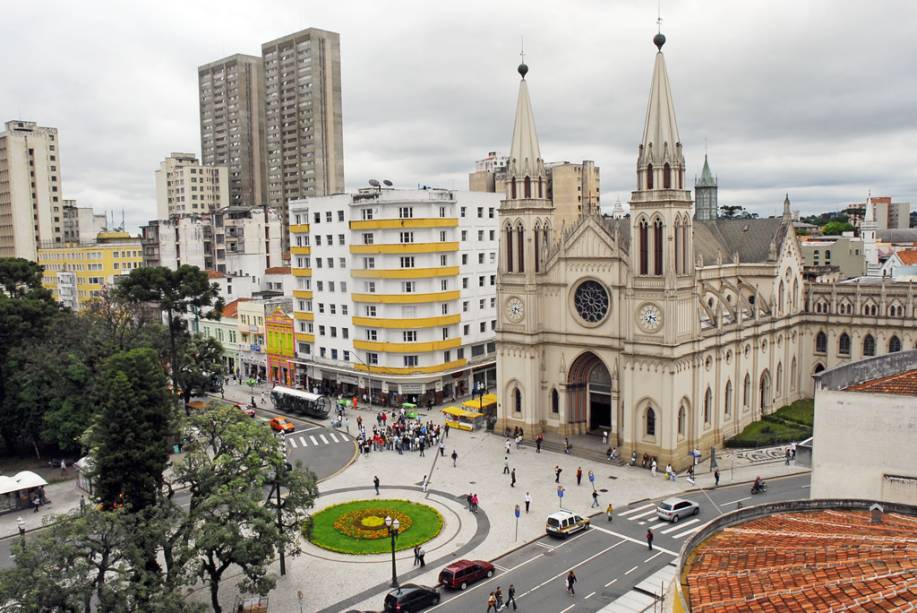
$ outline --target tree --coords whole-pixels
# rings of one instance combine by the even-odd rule
[[[852,231],[854,228],[850,223],[843,221],[836,220],[826,223],[822,228],[822,234],[827,235],[840,235],[844,232]]]
[[[121,502],[133,513],[154,505],[163,483],[163,473],[168,463],[170,443],[176,438],[177,424],[174,408],[169,399],[165,375],[154,351],[150,349],[135,349],[112,356],[106,361],[99,374],[95,394],[98,413],[89,437],[91,445],[97,491],[100,499],[108,509]]]
[[[179,387],[178,374],[181,367],[177,343],[180,330],[182,327],[181,316],[189,312],[199,313],[206,307],[214,307],[203,316],[209,318],[218,319],[222,313],[223,304],[218,285],[210,283],[207,273],[194,266],[182,265],[176,270],[160,267],[141,268],[132,270],[130,274],[117,285],[116,294],[117,298],[136,305],[152,304],[166,315],[169,335],[169,357],[173,391],[177,393]]]
[[[756,213],[750,213],[742,205],[724,205],[720,207],[721,214],[720,217],[724,219],[756,219],[759,215]]]
[[[173,553],[173,564],[188,564],[193,573],[209,584],[213,611],[220,613],[219,589],[224,573],[234,564],[244,575],[242,590],[265,594],[275,585],[275,579],[266,573],[277,548],[283,547],[294,555],[299,552],[298,528],[308,517],[307,513],[318,493],[314,475],[306,469],[288,467],[284,450],[265,425],[252,420],[233,407],[213,402],[212,409],[192,415],[191,422],[198,433],[189,446],[183,462],[176,467],[176,481],[188,486],[191,498],[182,541],[188,545]],[[275,480],[286,494],[278,522],[277,510],[265,504],[265,497]]]
[[[185,407],[193,394],[204,394],[208,391],[215,377],[223,377],[223,365],[222,361],[223,349],[222,345],[215,339],[195,334],[182,343],[179,352],[179,362],[181,366],[179,370],[177,379],[182,392]]]

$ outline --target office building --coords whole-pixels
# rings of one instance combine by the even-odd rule
[[[468,393],[477,385],[493,384],[495,374],[494,345],[496,320],[497,212],[501,196],[497,194],[436,189],[405,190],[366,188],[355,193],[293,201],[290,212],[292,272],[296,282],[293,294],[298,384],[346,393],[365,393],[372,389],[373,400],[397,404],[402,401],[439,401]]]
[[[344,186],[340,50],[340,34],[311,28],[262,44],[262,54],[264,70],[267,203],[281,213],[286,225],[289,200],[311,196],[322,196],[343,192]]]
[[[198,67],[202,161],[207,166],[226,166],[228,170],[228,206],[257,206],[266,203],[266,184],[264,180],[264,84],[261,57],[236,54]]]
[[[868,205],[872,206],[875,224],[875,230],[883,231],[890,230],[904,230],[910,228],[910,202],[893,202],[890,196],[869,196],[866,202],[850,204],[846,210],[854,212],[853,223],[860,226],[866,217],[869,216]]]
[[[800,254],[807,269],[811,267],[817,268],[827,266],[837,267],[840,274],[840,279],[858,277],[867,274],[866,250],[862,238],[857,238],[852,236],[835,236],[801,237],[799,242]]]
[[[63,238],[63,243],[87,243],[95,241],[98,234],[106,229],[107,225],[106,216],[102,214],[96,214],[91,207],[78,207],[75,200],[62,200]]]
[[[36,261],[38,246],[57,244],[63,242],[62,187],[58,132],[56,128],[38,126],[36,122],[22,121],[7,121],[5,125],[5,131],[0,134],[0,257],[18,257]]]
[[[226,166],[203,166],[193,154],[185,153],[173,153],[160,164],[160,168],[155,172],[156,182],[157,217],[164,220],[174,216],[193,214],[204,214],[229,205],[228,174]]]
[[[42,280],[43,286],[52,291],[54,299],[64,306],[76,311],[81,309],[90,301],[97,296],[119,276],[129,274],[131,270],[141,267],[143,260],[140,239],[123,231],[101,232],[95,242],[84,244],[54,245],[37,248],[37,261],[44,269]]]

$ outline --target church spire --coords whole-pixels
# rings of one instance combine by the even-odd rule
[[[507,181],[514,179],[520,183],[525,181],[527,176],[532,183],[545,176],[544,164],[540,154],[540,150],[530,98],[527,85],[526,76],[529,70],[527,64],[523,63],[518,66],[518,71],[521,77],[519,88],[512,141],[507,167]]]
[[[787,192],[783,205],[783,220],[787,222],[792,221],[792,215],[790,201]]]

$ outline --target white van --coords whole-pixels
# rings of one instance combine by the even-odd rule
[[[549,515],[546,522],[546,533],[550,536],[554,536],[565,537],[577,532],[588,529],[590,525],[590,520],[582,517],[568,510],[560,510]]]

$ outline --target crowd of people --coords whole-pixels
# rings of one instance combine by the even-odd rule
[[[444,443],[442,439],[447,435],[448,427],[435,424],[431,419],[425,422],[420,419],[409,419],[404,408],[391,412],[381,411],[376,414],[376,423],[367,425],[362,416],[357,416],[355,438],[361,453],[366,454],[376,451],[394,451],[400,454],[419,452],[419,457],[424,457],[426,450],[438,448],[439,454],[444,455]]]

